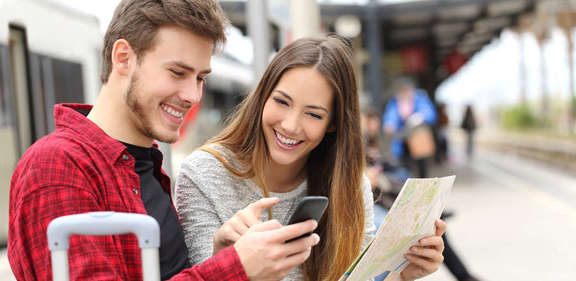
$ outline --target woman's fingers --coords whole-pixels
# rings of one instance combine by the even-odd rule
[[[244,220],[241,219],[236,216],[235,216],[227,222],[225,223],[228,224],[230,227],[231,231],[233,231],[239,234],[240,235],[242,235],[247,232],[250,226],[245,223]]]
[[[271,197],[273,198],[263,198],[257,201],[252,203],[245,208],[239,211],[237,215],[250,227],[259,223],[260,222],[261,213],[268,208],[271,208],[279,202],[279,198]]]
[[[252,226],[260,223],[260,214],[256,214],[254,210],[248,209],[244,209],[240,211],[234,216],[236,217],[241,221],[243,225],[247,226],[248,228]]]
[[[405,257],[413,266],[415,266],[419,267],[421,272],[417,275],[423,276],[428,275],[439,269],[440,263],[421,256],[410,254],[406,254]]]
[[[419,241],[418,246],[422,247],[431,248],[432,248],[442,253],[444,249],[444,242],[441,236],[431,236],[423,238]]]
[[[437,236],[441,236],[445,233],[447,228],[447,224],[442,220],[441,219],[437,219],[435,222],[436,229],[435,234]]]
[[[424,258],[436,263],[442,263],[444,258],[443,257],[442,252],[434,248],[431,248],[414,246],[410,248],[410,254]]]
[[[241,236],[240,234],[234,231],[227,231],[229,232],[225,232],[223,235],[224,244],[227,246],[234,244]]]
[[[442,254],[444,249],[444,243],[442,236],[446,230],[446,223],[443,221],[438,219],[435,223],[436,230],[435,231],[435,235],[426,237],[419,240],[417,245],[410,247],[410,253],[406,254],[405,257],[409,262],[408,266],[401,272],[402,280],[414,280],[425,276],[437,271],[444,259]]]

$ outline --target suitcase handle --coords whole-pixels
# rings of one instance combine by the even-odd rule
[[[47,232],[48,236],[48,241],[50,250],[68,250],[69,246],[69,238],[71,234],[82,235],[113,235],[133,233],[137,235],[140,248],[158,248],[160,244],[160,236],[158,223],[155,219],[147,215],[141,214],[113,212],[92,212],[90,213],[78,214],[59,217],[55,219],[49,224]]]
[[[50,222],[47,232],[49,249],[52,253],[52,267],[54,280],[69,280],[68,262],[67,251],[69,248],[69,239],[71,235],[115,235],[133,233],[138,237],[139,246],[142,250],[142,260],[144,280],[159,280],[159,266],[158,249],[160,245],[160,233],[159,226],[156,220],[150,216],[142,214],[113,212],[93,212],[87,213],[64,216],[57,218]]]

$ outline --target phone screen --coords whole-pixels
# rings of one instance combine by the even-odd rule
[[[319,221],[328,205],[328,198],[324,196],[307,196],[302,199],[299,203],[295,211],[292,215],[288,223],[288,224],[292,224],[302,222],[307,220],[312,219]],[[285,242],[290,242],[310,235],[313,233],[311,232],[303,235],[299,237],[291,239]]]

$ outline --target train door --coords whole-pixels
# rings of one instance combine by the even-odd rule
[[[9,43],[10,61],[12,77],[11,81],[12,87],[12,100],[15,111],[13,115],[15,118],[17,157],[19,158],[31,144],[34,138],[34,131],[32,122],[34,113],[31,109],[31,102],[29,91],[28,51],[26,39],[26,32],[24,28],[17,26],[11,25],[9,31]]]
[[[12,100],[10,88],[10,79],[9,75],[10,67],[9,59],[10,59],[8,46],[0,45],[0,154],[2,158],[0,162],[0,223],[0,246],[6,246],[8,230],[8,203],[9,185],[10,177],[17,161],[18,150],[16,138],[17,132],[14,123]]]
[[[2,102],[0,109],[0,154],[2,158],[0,166],[0,209],[1,221],[8,221],[8,208],[9,186],[10,177],[19,158],[26,149],[31,143],[34,138],[34,130],[32,121],[34,114],[30,109],[30,104],[28,62],[28,52],[25,29],[18,26],[10,25],[9,30],[9,46],[0,48],[0,98]],[[7,224],[0,224],[0,243],[7,240]]]

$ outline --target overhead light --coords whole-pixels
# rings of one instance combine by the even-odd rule
[[[337,33],[341,35],[349,38],[353,38],[359,35],[361,31],[361,23],[357,16],[351,15],[344,15],[337,18],[335,22],[335,29]]]

